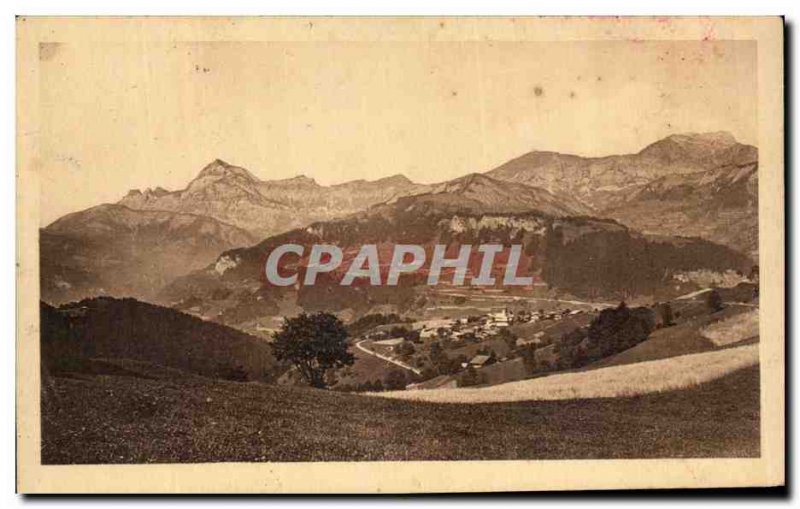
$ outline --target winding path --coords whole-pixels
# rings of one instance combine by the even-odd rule
[[[412,372],[417,375],[421,375],[421,370],[415,368],[401,361],[396,360],[368,349],[362,346],[362,343],[367,340],[361,340],[354,345],[360,350],[368,354],[379,358],[385,361],[396,365],[402,368]]]

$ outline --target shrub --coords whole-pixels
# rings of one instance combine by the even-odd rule
[[[405,372],[399,369],[394,369],[389,372],[386,376],[383,384],[386,390],[404,390],[407,384],[407,378]]]
[[[714,289],[707,293],[706,303],[711,312],[716,312],[720,311],[723,307],[722,299],[718,290]]]
[[[591,323],[588,330],[588,348],[585,353],[584,362],[609,356],[629,348],[645,340],[655,327],[654,311],[644,307],[629,309],[623,301],[616,309],[604,309]]]
[[[670,303],[665,303],[659,307],[661,318],[661,322],[664,327],[668,327],[674,325],[673,312]]]
[[[409,341],[406,341],[397,346],[397,353],[402,356],[408,356],[412,355],[417,351],[413,344]]]

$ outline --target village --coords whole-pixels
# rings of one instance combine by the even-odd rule
[[[527,348],[547,348],[554,340],[546,331],[555,328],[558,334],[589,323],[593,315],[591,311],[566,308],[534,311],[516,310],[505,307],[457,318],[450,317],[391,323],[376,326],[353,339],[356,353],[365,362],[380,360],[385,370],[401,371],[407,383],[401,387],[395,382],[393,389],[417,389],[447,386],[462,386],[519,379],[531,374],[522,361],[521,352]],[[342,385],[349,389],[351,374],[358,369],[347,368]],[[366,389],[374,389],[377,384],[374,380]],[[399,379],[400,375],[395,373],[394,378]]]
[[[565,309],[558,311],[546,312],[542,311],[534,313],[523,311],[514,312],[506,308],[496,312],[456,319],[437,319],[412,322],[409,329],[418,335],[419,339],[424,340],[446,339],[453,343],[480,342],[500,335],[501,331],[514,324],[535,323],[543,321],[559,321],[563,318],[580,314],[585,311]],[[379,326],[366,337],[377,347],[387,348],[391,352],[398,348],[408,339],[404,336],[390,337],[396,325]],[[519,338],[516,343],[517,347],[537,342],[536,338],[530,339]]]

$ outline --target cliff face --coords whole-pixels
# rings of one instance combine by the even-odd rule
[[[252,247],[227,251],[214,263],[172,283],[161,296],[165,302],[180,306],[188,302],[200,313],[226,323],[237,324],[280,313],[287,305],[308,310],[361,312],[375,306],[389,306],[399,311],[412,309],[418,294],[414,290],[426,287],[429,262],[412,274],[401,276],[399,286],[386,286],[385,275],[395,247],[400,244],[422,245],[429,260],[435,244],[447,245],[451,258],[463,244],[476,247],[481,244],[522,245],[519,275],[532,276],[536,283],[581,297],[603,299],[625,299],[639,295],[652,295],[671,284],[673,275],[681,271],[704,269],[715,271],[750,269],[748,257],[722,246],[699,239],[644,236],[615,221],[590,217],[552,216],[538,212],[508,213],[481,211],[472,199],[448,195],[446,200],[431,194],[403,198],[394,203],[382,205],[345,219],[318,223],[269,238]],[[313,244],[335,244],[343,250],[344,261],[337,271],[319,275],[314,286],[274,287],[263,276],[266,257],[278,246],[289,243],[304,246],[304,254],[282,268],[302,274],[309,263],[308,258]],[[377,244],[383,280],[379,287],[366,284],[340,285],[341,278],[363,244]],[[507,252],[497,257],[494,274],[500,282],[508,260]],[[482,258],[474,248],[466,283],[477,273]],[[447,284],[449,275],[441,278]]]

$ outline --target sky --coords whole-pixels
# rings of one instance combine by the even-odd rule
[[[247,42],[151,43],[142,41],[116,44],[48,43],[40,45],[40,147],[42,218],[43,226],[67,213],[102,203],[118,201],[129,189],[161,186],[170,190],[181,189],[207,164],[217,158],[246,168],[262,180],[307,175],[323,185],[402,174],[419,183],[437,182],[492,168],[534,149],[590,156],[631,153],[672,133],[728,130],[741,142],[757,145],[756,45],[747,41],[416,42]]]

